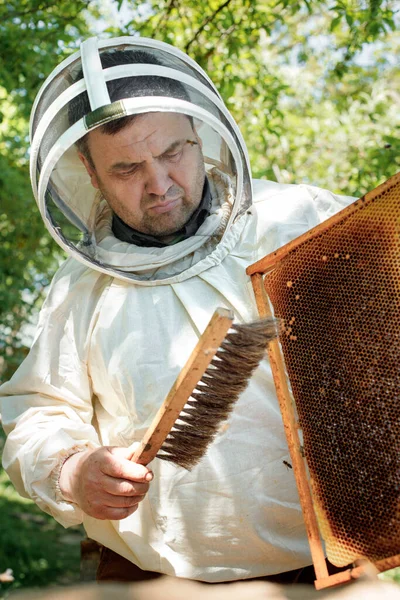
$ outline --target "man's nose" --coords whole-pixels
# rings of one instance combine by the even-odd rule
[[[146,182],[145,188],[147,193],[159,196],[164,196],[168,192],[169,188],[173,185],[174,181],[170,178],[167,167],[163,165],[155,162],[147,165]]]

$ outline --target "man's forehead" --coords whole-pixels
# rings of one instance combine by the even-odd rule
[[[159,112],[155,113],[149,113],[138,115],[126,129],[132,141],[133,142],[141,142],[152,141],[159,137],[173,135],[177,133],[181,133],[187,129],[188,131],[192,130],[191,124],[189,118],[185,115],[174,113],[168,113]]]
[[[92,137],[93,143],[98,136],[103,139],[106,135],[108,145],[123,149],[133,148],[142,149],[152,146],[160,147],[165,145],[165,149],[171,144],[193,132],[191,121],[187,116],[179,113],[170,113],[157,112],[137,115],[115,134],[109,134],[100,130],[96,130],[90,133],[96,134]]]
[[[121,147],[145,144],[146,142],[150,142],[161,135],[164,137],[168,132],[161,128],[152,126],[151,130],[148,133],[147,129],[141,129],[140,126],[130,131],[128,135],[129,139],[126,144],[121,144]]]

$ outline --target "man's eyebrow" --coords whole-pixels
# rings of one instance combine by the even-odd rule
[[[114,164],[106,171],[113,172],[117,171],[126,170],[133,167],[133,166],[143,164],[141,163],[145,161],[137,162],[125,162],[121,161]],[[158,155],[152,158],[160,158],[165,155],[175,150],[180,146],[184,144],[188,141],[191,141],[185,138],[180,140],[175,141],[166,148],[162,153]]]

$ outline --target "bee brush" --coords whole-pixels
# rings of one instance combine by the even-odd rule
[[[242,325],[233,325],[233,312],[219,307],[214,314],[183,369],[180,373],[133,456],[132,461],[142,464],[147,464],[156,457],[170,461],[189,470],[194,467],[204,454],[217,433],[221,422],[227,419],[240,394],[244,391],[252,374],[264,356],[268,342],[275,338],[278,333],[277,320],[272,317]]]

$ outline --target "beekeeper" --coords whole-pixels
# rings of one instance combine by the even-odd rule
[[[157,459],[148,468],[131,462],[128,446],[141,438],[217,307],[233,309],[237,323],[257,318],[256,304],[245,267],[337,212],[348,200],[307,185],[285,185],[264,181],[252,182],[248,155],[242,135],[210,79],[194,61],[170,45],[145,38],[123,37],[99,41],[92,37],[53,71],[41,88],[33,108],[31,123],[31,176],[34,193],[46,228],[69,257],[54,276],[30,353],[11,380],[1,388],[3,425],[8,436],[2,461],[17,490],[66,527],[83,522],[87,534],[110,550],[102,565],[121,563],[127,579],[138,579],[160,573],[209,582],[219,582],[283,574],[312,564],[293,474],[286,466],[288,451],[268,360],[264,360],[207,454],[191,472]],[[117,566],[103,578],[121,579]]]

